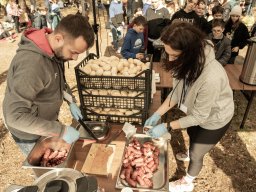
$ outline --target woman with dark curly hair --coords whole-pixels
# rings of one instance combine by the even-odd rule
[[[178,129],[186,129],[190,140],[188,153],[179,153],[175,156],[178,160],[189,161],[187,175],[176,181],[169,183],[169,191],[193,191],[194,186],[193,181],[202,169],[204,155],[214,147],[223,136],[229,127],[234,111],[233,93],[230,87],[228,78],[224,69],[220,63],[215,59],[215,55],[213,47],[210,41],[206,40],[204,34],[198,29],[189,23],[178,21],[167,27],[161,35],[161,40],[163,41],[166,54],[166,58],[164,62],[164,66],[167,71],[170,71],[173,77],[173,89],[165,101],[151,117],[146,121],[145,126],[153,126],[153,128],[147,133],[155,138],[160,137],[167,132]],[[187,115],[171,122],[158,124],[160,117],[176,105],[182,111]]]

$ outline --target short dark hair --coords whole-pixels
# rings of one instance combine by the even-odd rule
[[[198,0],[197,6],[198,5],[202,4],[206,6],[206,2],[203,0]]]
[[[225,28],[225,23],[223,19],[213,19],[212,22],[212,28],[219,26],[223,28]]]
[[[218,5],[216,7],[215,5],[212,9],[212,15],[214,15],[218,13],[219,13],[223,14],[224,12],[224,8],[222,6]]]
[[[93,29],[86,18],[87,17],[85,17],[81,15],[76,15],[70,14],[65,17],[61,19],[61,20],[54,31],[56,33],[61,32],[59,33],[64,33],[68,36],[74,39],[78,38],[78,37],[82,36],[85,41],[86,41],[88,48],[92,47],[94,43],[94,33]]]
[[[163,60],[163,65],[166,70],[171,72],[174,78],[181,80],[186,78],[187,84],[192,84],[199,77],[203,70],[206,58],[204,51],[204,47],[209,44],[205,38],[205,34],[198,28],[187,22],[181,21],[177,21],[173,23],[165,28],[161,35],[161,39],[165,45],[169,45],[172,49],[182,51],[181,55],[179,55],[177,59],[173,61],[169,61],[168,54]]]
[[[137,16],[139,17],[135,17],[132,22],[133,24],[146,26],[147,25],[147,21],[144,16]]]

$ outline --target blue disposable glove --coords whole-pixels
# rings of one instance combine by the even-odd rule
[[[79,120],[79,119],[83,119],[83,117],[81,111],[78,106],[74,103],[70,103],[69,107],[70,105],[70,110],[72,115],[74,119]]]
[[[156,126],[158,121],[159,121],[161,117],[159,113],[155,112],[151,117],[147,119],[144,125],[144,127],[147,126]]]
[[[70,144],[71,144],[79,139],[79,133],[80,135],[79,131],[78,131],[74,128],[70,126],[67,126],[63,135],[62,139],[66,142]]]
[[[161,124],[160,124],[154,127],[148,131],[148,133],[151,137],[155,138],[159,138],[160,137],[166,133],[168,132],[168,131],[164,123],[163,123]]]

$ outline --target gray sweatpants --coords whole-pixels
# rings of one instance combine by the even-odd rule
[[[189,149],[190,163],[189,161],[188,171],[187,171],[190,176],[197,176],[201,170],[203,165],[203,159],[206,153],[210,151],[220,140],[224,135],[229,127],[231,122],[230,122],[221,128],[216,130],[209,130],[202,128],[199,126],[195,126],[187,128],[187,132],[189,136],[190,139],[189,144],[190,144]]]

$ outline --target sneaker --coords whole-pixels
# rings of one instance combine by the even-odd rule
[[[169,182],[169,192],[192,192],[194,188],[194,184],[192,183],[187,183],[184,178],[183,176],[182,178],[173,182]]]
[[[190,161],[189,152],[188,150],[187,153],[177,153],[176,155],[176,159],[180,160],[181,161]]]

